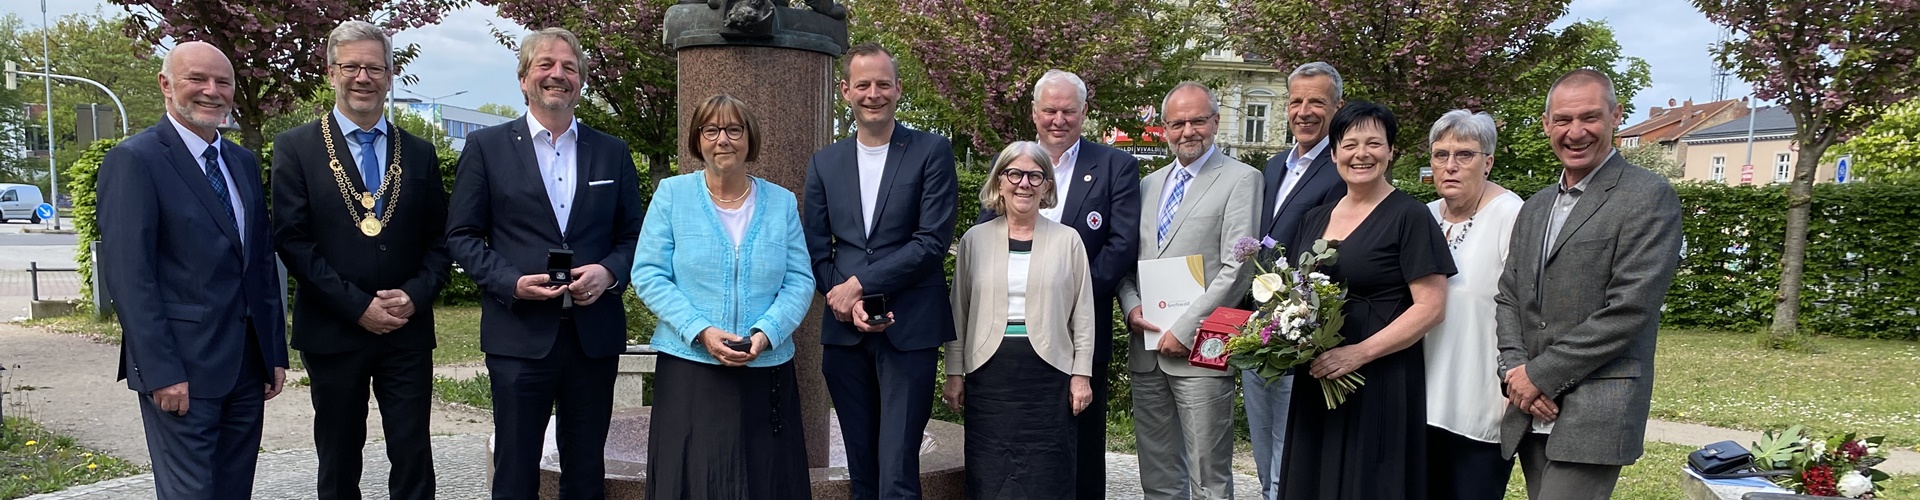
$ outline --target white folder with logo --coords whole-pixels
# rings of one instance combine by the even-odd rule
[[[1139,261],[1137,277],[1141,299],[1142,316],[1147,322],[1163,329],[1171,328],[1199,296],[1205,292],[1204,261],[1200,255],[1183,256]],[[1143,348],[1148,351],[1157,350],[1161,333],[1146,332],[1143,338]]]

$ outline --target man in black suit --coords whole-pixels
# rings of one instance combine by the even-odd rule
[[[1092,375],[1094,403],[1077,416],[1076,497],[1082,499],[1105,499],[1106,470],[1105,465],[1108,366],[1112,358],[1112,308],[1120,279],[1135,269],[1139,232],[1126,229],[1138,227],[1139,172],[1138,159],[1123,151],[1083,138],[1088,93],[1086,83],[1073,73],[1055,69],[1046,71],[1035,83],[1031,115],[1037,132],[1037,142],[1048,152],[1054,164],[1057,207],[1039,210],[1042,216],[1076,229],[1087,251],[1095,297],[1095,330],[1098,334]],[[1001,215],[984,209],[976,223],[983,223]]]
[[[168,53],[158,79],[169,112],[160,123],[118,144],[107,153],[97,183],[101,276],[123,330],[119,376],[137,393],[158,499],[250,498],[265,405],[282,391],[286,368],[285,325],[260,167],[254,153],[219,136],[217,128],[231,110],[235,70],[219,49],[203,42],[185,42]]]
[[[530,110],[525,118],[472,132],[461,155],[449,213],[447,244],[451,254],[482,289],[481,347],[486,354],[494,404],[495,438],[493,498],[534,499],[538,491],[538,469],[549,414],[555,421],[561,470],[559,498],[603,498],[604,454],[618,354],[625,349],[624,279],[629,275],[642,220],[637,174],[625,142],[579,123],[574,116],[584,69],[584,54],[576,36],[561,28],[546,28],[524,37],[520,44],[518,74]],[[571,250],[571,284],[551,283],[547,271],[550,250]]]
[[[392,125],[382,114],[392,79],[391,41],[380,28],[363,21],[348,21],[327,36],[328,72],[335,98],[335,109],[316,120],[275,137],[273,183],[275,235],[282,259],[297,284],[293,307],[292,348],[300,350],[311,381],[320,499],[359,499],[369,386],[379,405],[390,463],[389,496],[395,499],[433,499],[436,488],[428,433],[435,329],[431,305],[447,279],[450,260],[445,247],[446,198],[433,145]]]
[[[1265,203],[1261,212],[1261,232],[1283,245],[1293,241],[1300,223],[1309,209],[1336,202],[1346,194],[1345,184],[1333,164],[1328,137],[1331,116],[1342,106],[1342,80],[1336,69],[1324,62],[1312,62],[1300,66],[1288,76],[1287,123],[1298,144],[1285,155],[1271,158],[1264,169]],[[1273,500],[1279,495],[1278,484],[1293,377],[1290,373],[1269,384],[1252,371],[1242,371],[1242,386],[1254,456],[1262,486],[1262,498]]]
[[[918,446],[931,411],[938,346],[956,338],[943,263],[952,239],[958,194],[951,145],[947,139],[899,125],[894,117],[900,90],[894,57],[877,43],[863,43],[848,50],[842,92],[855,114],[857,133],[815,153],[809,162],[801,215],[818,288],[826,297],[831,317],[822,318],[823,372],[840,422],[855,499],[920,498]],[[883,295],[891,323],[868,324],[863,296]]]

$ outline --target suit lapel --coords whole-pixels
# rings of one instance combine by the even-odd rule
[[[1150,174],[1141,181],[1142,215],[1139,217],[1142,239],[1156,235],[1159,208],[1161,195],[1165,188],[1165,181],[1175,167],[1170,164]],[[1142,241],[1141,247],[1148,249],[1150,253],[1148,258],[1160,258],[1165,249],[1155,240]]]
[[[227,208],[222,206],[217,194],[213,189],[206,172],[199,162],[199,152],[188,151],[169,115],[163,118],[159,127],[163,127],[159,132],[160,143],[170,150],[165,156],[176,172],[182,179],[223,233],[227,235],[231,241],[238,243],[242,241],[234,220],[227,217]],[[236,245],[233,249],[238,256],[241,249]],[[220,153],[225,156],[224,150]]]
[[[910,133],[905,127],[896,122],[891,138],[889,149],[875,201],[872,226],[867,228],[868,232],[875,231],[885,215],[885,209],[888,205],[890,190],[897,176],[903,156],[910,142]],[[857,158],[854,163],[855,169],[855,179],[858,180],[858,163]]]
[[[857,138],[848,138],[827,147],[826,159],[820,163],[822,183],[828,207],[829,225],[838,228],[857,228],[853,231],[834,231],[834,236],[863,248],[867,245],[862,211],[859,175],[859,148]]]
[[[573,198],[568,209],[569,217],[569,226],[573,227],[571,222],[580,220],[583,215],[581,207],[588,206],[592,192],[589,188],[590,179],[595,178],[595,166],[603,162],[595,161],[598,157],[594,153],[593,144],[587,139],[589,128],[584,124],[578,124],[576,133],[575,170],[573,182],[575,183]]]
[[[1221,168],[1220,163],[1224,162],[1224,152],[1216,149],[1201,166],[1200,173],[1190,181],[1182,197],[1181,201],[1167,232],[1166,241],[1172,241],[1176,236],[1199,202],[1198,200],[1204,197],[1217,178]],[[1157,223],[1158,213],[1155,217]]]
[[[1279,188],[1284,182],[1287,171],[1286,155],[1291,153],[1287,152],[1268,162],[1267,169],[1263,174],[1265,185],[1261,216],[1261,226],[1259,234],[1265,235],[1271,233],[1278,218],[1277,214],[1276,205],[1279,201]],[[1276,159],[1279,163],[1274,163]]]
[[[241,240],[246,243],[257,244],[262,242],[247,239],[252,234],[264,234],[257,231],[266,227],[262,225],[268,223],[261,217],[255,217],[256,208],[264,205],[263,185],[256,168],[235,168],[246,164],[237,153],[239,145],[223,138],[220,148],[222,160],[227,166],[227,173],[232,176],[235,192],[229,193],[241,202],[241,207],[237,217],[246,220],[249,234],[240,234]],[[237,248],[245,259],[247,255],[243,248]],[[263,216],[265,211],[259,211]]]
[[[1552,258],[1581,226],[1588,222],[1608,199],[1611,189],[1617,185],[1620,176],[1625,167],[1625,161],[1615,152],[1598,171],[1590,174],[1594,176],[1588,183],[1588,187],[1582,194],[1555,238],[1548,257]]]
[[[559,237],[559,241],[565,241],[564,234],[560,231],[557,217],[552,210],[552,201],[545,189],[545,184],[533,146],[534,137],[529,127],[531,115],[524,115],[519,119],[513,121],[510,129],[513,136],[512,152],[523,167],[509,169],[519,175],[521,182],[530,183],[540,204],[537,211],[543,214],[553,234]]]
[[[1112,168],[1106,158],[1091,159],[1087,156],[1092,149],[1086,139],[1080,139],[1078,156],[1075,161],[1075,175],[1065,181],[1069,186],[1066,199],[1061,208],[1061,223],[1073,228],[1078,224],[1085,225],[1084,220],[1076,222],[1074,218],[1084,219],[1082,208],[1088,193],[1099,179],[1107,178],[1105,169]]]

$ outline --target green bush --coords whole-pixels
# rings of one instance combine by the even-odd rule
[[[91,265],[93,256],[89,250],[91,243],[99,239],[99,230],[95,222],[97,211],[97,186],[99,170],[106,154],[121,139],[102,139],[89,146],[82,156],[68,167],[61,177],[67,181],[62,190],[69,194],[73,207],[71,223],[77,234],[75,257],[81,285],[80,297],[91,297],[94,281]],[[81,300],[80,307],[85,310],[90,310],[94,307],[90,300]]]

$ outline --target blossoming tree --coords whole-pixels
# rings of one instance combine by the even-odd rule
[[[1812,193],[1818,161],[1831,146],[1861,131],[1896,103],[1914,93],[1916,79],[1920,77],[1920,36],[1914,36],[1913,27],[1920,24],[1920,9],[1911,1],[1859,0],[1693,0],[1712,22],[1731,28],[1736,37],[1713,48],[1716,58],[1753,87],[1755,98],[1782,102],[1796,121],[1795,141],[1800,150],[1788,190],[1787,225],[1772,327],[1765,341],[1776,348],[1796,344]]]
[[[133,14],[125,22],[126,33],[157,45],[167,39],[204,41],[222,50],[231,60],[235,69],[234,118],[239,125],[243,146],[259,153],[266,142],[261,128],[269,118],[288,111],[296,101],[326,87],[325,36],[342,21],[371,19],[390,33],[440,22],[442,14],[461,4],[464,0],[282,0],[251,2],[182,1],[170,0],[111,0]],[[396,63],[403,63],[418,53],[417,45],[396,49]]]

